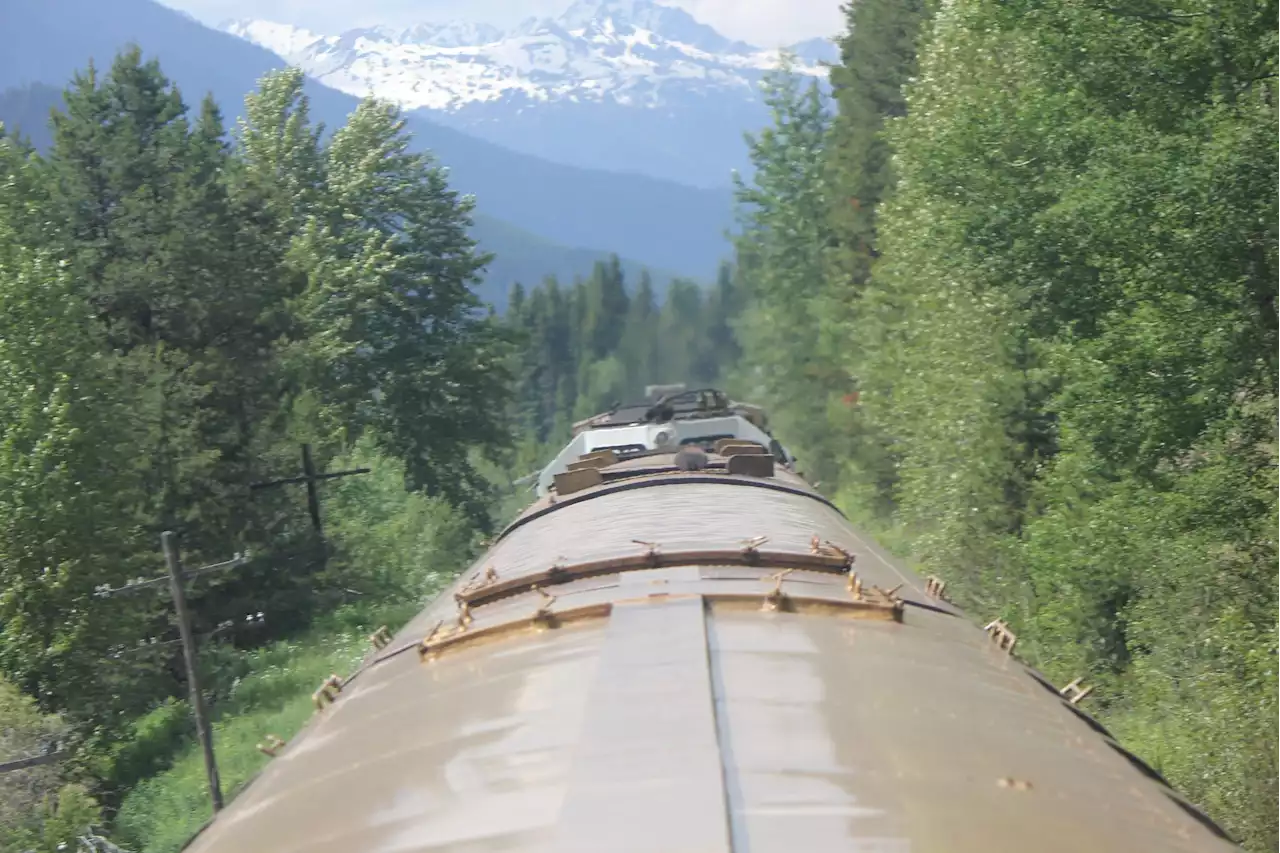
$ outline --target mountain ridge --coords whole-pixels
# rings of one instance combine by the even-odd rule
[[[484,272],[477,293],[483,301],[503,310],[511,286],[518,283],[530,288],[551,276],[566,284],[590,275],[596,263],[609,262],[611,252],[558,245],[520,227],[476,212],[469,232],[482,251],[494,253],[494,258]],[[44,154],[52,144],[52,132],[48,125],[50,111],[62,108],[62,90],[45,84],[30,84],[29,86],[0,90],[0,126],[6,135],[15,136],[28,142]],[[676,275],[621,256],[620,265],[628,281],[635,281],[643,269],[649,273],[656,292],[662,293]]]
[[[750,172],[741,134],[769,122],[759,87],[765,75],[780,65],[783,52],[729,39],[681,9],[644,0],[580,0],[557,17],[530,18],[507,30],[474,22],[421,23],[411,27],[367,27],[326,35],[288,24],[252,19],[224,22],[221,29],[267,49],[334,89],[356,95],[371,93],[451,127],[536,157],[611,171],[634,171],[707,189],[728,187],[732,169]],[[792,45],[794,70],[825,82],[824,60],[836,59],[835,45],[819,38]]]
[[[630,258],[636,263],[708,281],[729,249],[723,235],[731,223],[732,197],[730,191],[701,189],[638,175],[592,170],[527,156],[435,122],[417,110],[406,113],[414,150],[428,149],[449,171],[452,188],[477,195],[478,212],[532,233],[551,243]],[[147,59],[158,59],[165,74],[179,86],[190,104],[211,91],[230,122],[242,112],[243,99],[263,74],[286,65],[277,55],[148,0],[112,0],[109,8],[95,0],[42,0],[38,3],[0,3],[0,31],[24,33],[0,53],[0,90],[38,82],[61,88],[91,61],[104,68],[127,43],[139,43]],[[310,79],[307,84],[313,118],[331,129],[342,124],[359,101]]]

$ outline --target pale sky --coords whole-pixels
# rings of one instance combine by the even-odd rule
[[[406,26],[426,22],[441,22],[455,19],[489,23],[504,28],[530,17],[556,16],[571,4],[570,0],[159,0],[166,5],[186,11],[208,25],[216,25],[229,18],[258,18],[301,26],[328,35],[356,27],[377,25]],[[813,37],[832,37],[842,30],[841,0],[657,0],[663,4],[680,6],[724,35],[764,47],[777,47]]]

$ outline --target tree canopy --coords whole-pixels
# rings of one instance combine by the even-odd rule
[[[445,170],[427,155],[409,153],[403,121],[393,106],[368,100],[331,136],[312,125],[299,71],[272,73],[246,101],[245,120],[230,134],[211,98],[193,112],[159,67],[131,48],[102,71],[91,66],[71,83],[51,123],[52,144],[45,156],[0,133],[0,660],[0,690],[20,689],[63,722],[76,759],[41,789],[56,793],[65,779],[86,781],[114,808],[122,792],[160,760],[129,752],[132,726],[167,698],[186,696],[170,604],[161,593],[99,594],[163,572],[158,533],[175,530],[189,566],[223,561],[238,551],[254,555],[243,570],[200,578],[188,593],[197,635],[205,636],[256,611],[268,616],[262,633],[230,640],[252,644],[289,633],[350,595],[407,583],[367,569],[366,545],[323,556],[299,494],[287,489],[251,491],[250,484],[296,473],[299,443],[311,443],[320,467],[359,448],[379,455],[378,471],[398,471],[407,488],[466,510],[475,526],[489,523],[489,485],[478,466],[508,442],[509,345],[504,328],[481,305],[474,290],[488,259],[468,236],[473,201],[450,190]],[[3,827],[17,833],[75,831],[50,813],[41,824]],[[37,725],[18,704],[0,710],[27,727]]]
[[[763,402],[790,412],[778,427],[841,505],[950,585],[976,615],[1008,619],[1028,660],[1062,683],[1081,675],[1097,688],[1090,701],[1110,727],[1253,850],[1273,850],[1276,842],[1276,461],[1277,321],[1276,4],[1255,2],[1106,4],[979,0],[937,3],[860,0],[849,5],[833,105],[783,79],[773,86],[774,126],[751,140],[758,177],[738,193],[745,217],[737,249],[749,297],[740,344],[754,363]]]

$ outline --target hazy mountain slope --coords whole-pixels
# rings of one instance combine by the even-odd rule
[[[556,164],[517,153],[436,124],[417,114],[410,121],[417,143],[432,149],[451,170],[454,187],[477,194],[481,211],[560,244],[611,252],[682,274],[709,278],[727,248],[722,235],[732,216],[729,191],[703,190],[638,176],[594,171]],[[190,102],[212,90],[229,117],[237,114],[243,97],[261,74],[284,63],[277,55],[225,33],[214,31],[186,16],[146,0],[43,0],[0,3],[0,32],[22,34],[9,40],[0,55],[0,89],[37,81],[61,86],[73,72],[86,66],[91,56],[101,66],[131,39],[141,45],[148,56],[158,58],[167,74],[179,83]],[[332,127],[355,107],[356,98],[314,83],[310,87],[315,114]]]
[[[428,109],[434,119],[521,151],[570,164],[621,171],[636,171],[701,186],[728,186],[731,170],[748,168],[742,133],[768,123],[759,85],[765,73],[779,64],[781,53],[730,40],[682,10],[645,0],[580,0],[557,18],[532,18],[505,32],[491,26],[465,22],[354,29],[334,36],[261,19],[224,22],[223,29],[271,50],[336,89],[357,95],[372,91],[407,108]],[[825,80],[821,61],[837,58],[833,43],[818,38],[795,46],[795,69]]]
[[[504,305],[511,286],[517,281],[531,287],[552,274],[565,284],[578,276],[587,277],[596,262],[607,260],[610,252],[565,247],[495,218],[478,214],[471,233],[483,249],[497,255],[486,271],[485,281],[479,290],[482,298],[500,307]],[[0,91],[0,121],[8,133],[17,133],[30,140],[38,149],[45,149],[52,142],[48,121],[50,110],[61,106],[62,90],[42,84],[33,84]],[[644,265],[625,258],[621,262],[629,280],[634,281]],[[662,292],[673,276],[669,273],[651,270],[656,289]]]
[[[498,306],[504,305],[511,286],[517,281],[530,288],[553,274],[563,286],[569,284],[577,277],[587,277],[596,263],[608,260],[611,253],[566,247],[546,241],[536,235],[505,222],[481,215],[477,217],[471,233],[485,250],[495,253],[496,257],[487,270],[486,281],[481,290],[482,297]],[[675,276],[672,272],[652,268],[628,258],[620,258],[621,266],[629,286],[637,281],[643,269],[648,269],[656,292],[660,297]]]
[[[62,89],[44,84],[34,84],[26,86],[10,88],[0,91],[0,124],[4,125],[7,134],[18,135],[27,139],[38,149],[45,149],[52,141],[49,118],[52,109],[62,104]]]

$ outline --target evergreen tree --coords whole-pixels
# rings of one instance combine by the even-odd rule
[[[704,322],[702,292],[697,283],[677,278],[670,283],[658,318],[656,339],[658,344],[656,384],[684,383],[691,388],[705,384],[709,378],[700,368],[699,357],[706,342],[706,330]]]
[[[449,189],[445,173],[428,155],[409,153],[403,118],[393,106],[367,99],[325,149],[326,203],[333,213],[325,219],[312,218],[291,252],[309,281],[298,308],[309,335],[305,351],[308,381],[339,414],[342,424],[370,428],[385,449],[404,461],[411,485],[463,505],[477,520],[485,517],[484,481],[470,463],[470,448],[502,445],[507,436],[504,395],[508,378],[503,337],[495,323],[482,314],[474,289],[489,258],[478,251],[468,232],[474,202]]]
[[[123,714],[144,710],[149,697],[168,686],[162,660],[123,658],[107,654],[158,628],[161,602],[143,597],[104,602],[93,595],[99,584],[120,585],[128,578],[147,573],[145,545],[140,541],[138,506],[145,492],[145,462],[136,458],[134,448],[141,444],[132,387],[121,387],[110,359],[104,356],[105,333],[70,273],[49,254],[26,245],[6,218],[0,218],[0,516],[0,665],[10,680],[40,701],[42,708],[70,711],[74,722],[92,720],[117,731]],[[7,189],[0,189],[0,208],[13,208]]]
[[[233,163],[217,108],[207,98],[194,124],[187,120],[185,104],[154,62],[143,63],[136,48],[121,54],[101,80],[92,69],[66,95],[66,113],[54,117],[54,147],[48,157],[50,248],[69,261],[84,299],[97,310],[119,382],[137,395],[133,417],[146,431],[132,450],[145,476],[136,509],[152,555],[161,529],[178,531],[189,560],[220,559],[236,547],[267,551],[267,541],[284,544],[293,534],[270,522],[291,499],[280,493],[246,501],[249,484],[261,470],[264,450],[280,446],[284,426],[279,416],[280,373],[275,342],[293,327],[285,304],[289,277],[282,274],[282,246],[271,240],[270,216],[261,200],[226,185]],[[306,601],[294,589],[316,565],[307,562],[288,572],[264,573],[251,593],[244,580],[216,579],[191,597],[199,629],[242,616],[247,602],[276,605],[279,625],[304,612]],[[242,588],[237,595],[221,589],[225,583]]]
[[[741,232],[734,241],[747,304],[738,326],[745,356],[742,372],[743,390],[773,409],[781,440],[796,448],[808,476],[826,484],[836,479],[842,456],[833,445],[825,423],[832,398],[845,393],[850,382],[843,360],[826,280],[826,255],[833,238],[827,218],[829,195],[824,174],[827,137],[831,119],[816,81],[805,87],[788,63],[766,79],[766,102],[772,113],[773,124],[747,140],[755,172],[752,185],[736,178],[736,194]]]
[[[718,270],[716,284],[706,298],[703,314],[706,325],[704,348],[698,375],[706,377],[709,382],[728,382],[742,360],[742,350],[738,343],[734,328],[743,309],[743,302],[734,267],[727,263],[722,263]]]
[[[848,29],[840,41],[841,61],[832,68],[830,78],[837,108],[825,162],[831,187],[829,216],[836,239],[828,259],[841,296],[836,305],[852,306],[858,293],[866,286],[876,254],[875,212],[895,183],[890,147],[882,132],[886,121],[906,115],[905,86],[917,73],[917,42],[930,11],[927,0],[860,0],[842,6]]]
[[[619,356],[627,371],[624,395],[631,399],[639,399],[647,385],[666,381],[656,375],[658,371],[658,357],[662,344],[657,325],[658,313],[651,277],[647,271],[642,272],[634,294],[630,300],[621,339],[618,345]]]
[[[580,309],[583,313],[579,329],[582,356],[587,360],[604,358],[618,346],[626,321],[629,304],[629,298],[619,260],[615,254],[608,262],[597,262],[582,287]]]
[[[244,115],[237,128],[237,177],[244,191],[264,199],[274,219],[277,236],[285,246],[304,226],[309,217],[323,215],[324,165],[321,151],[322,125],[311,125],[309,100],[303,91],[305,77],[300,69],[292,67],[267,74],[259,82],[257,90],[245,96]]]

